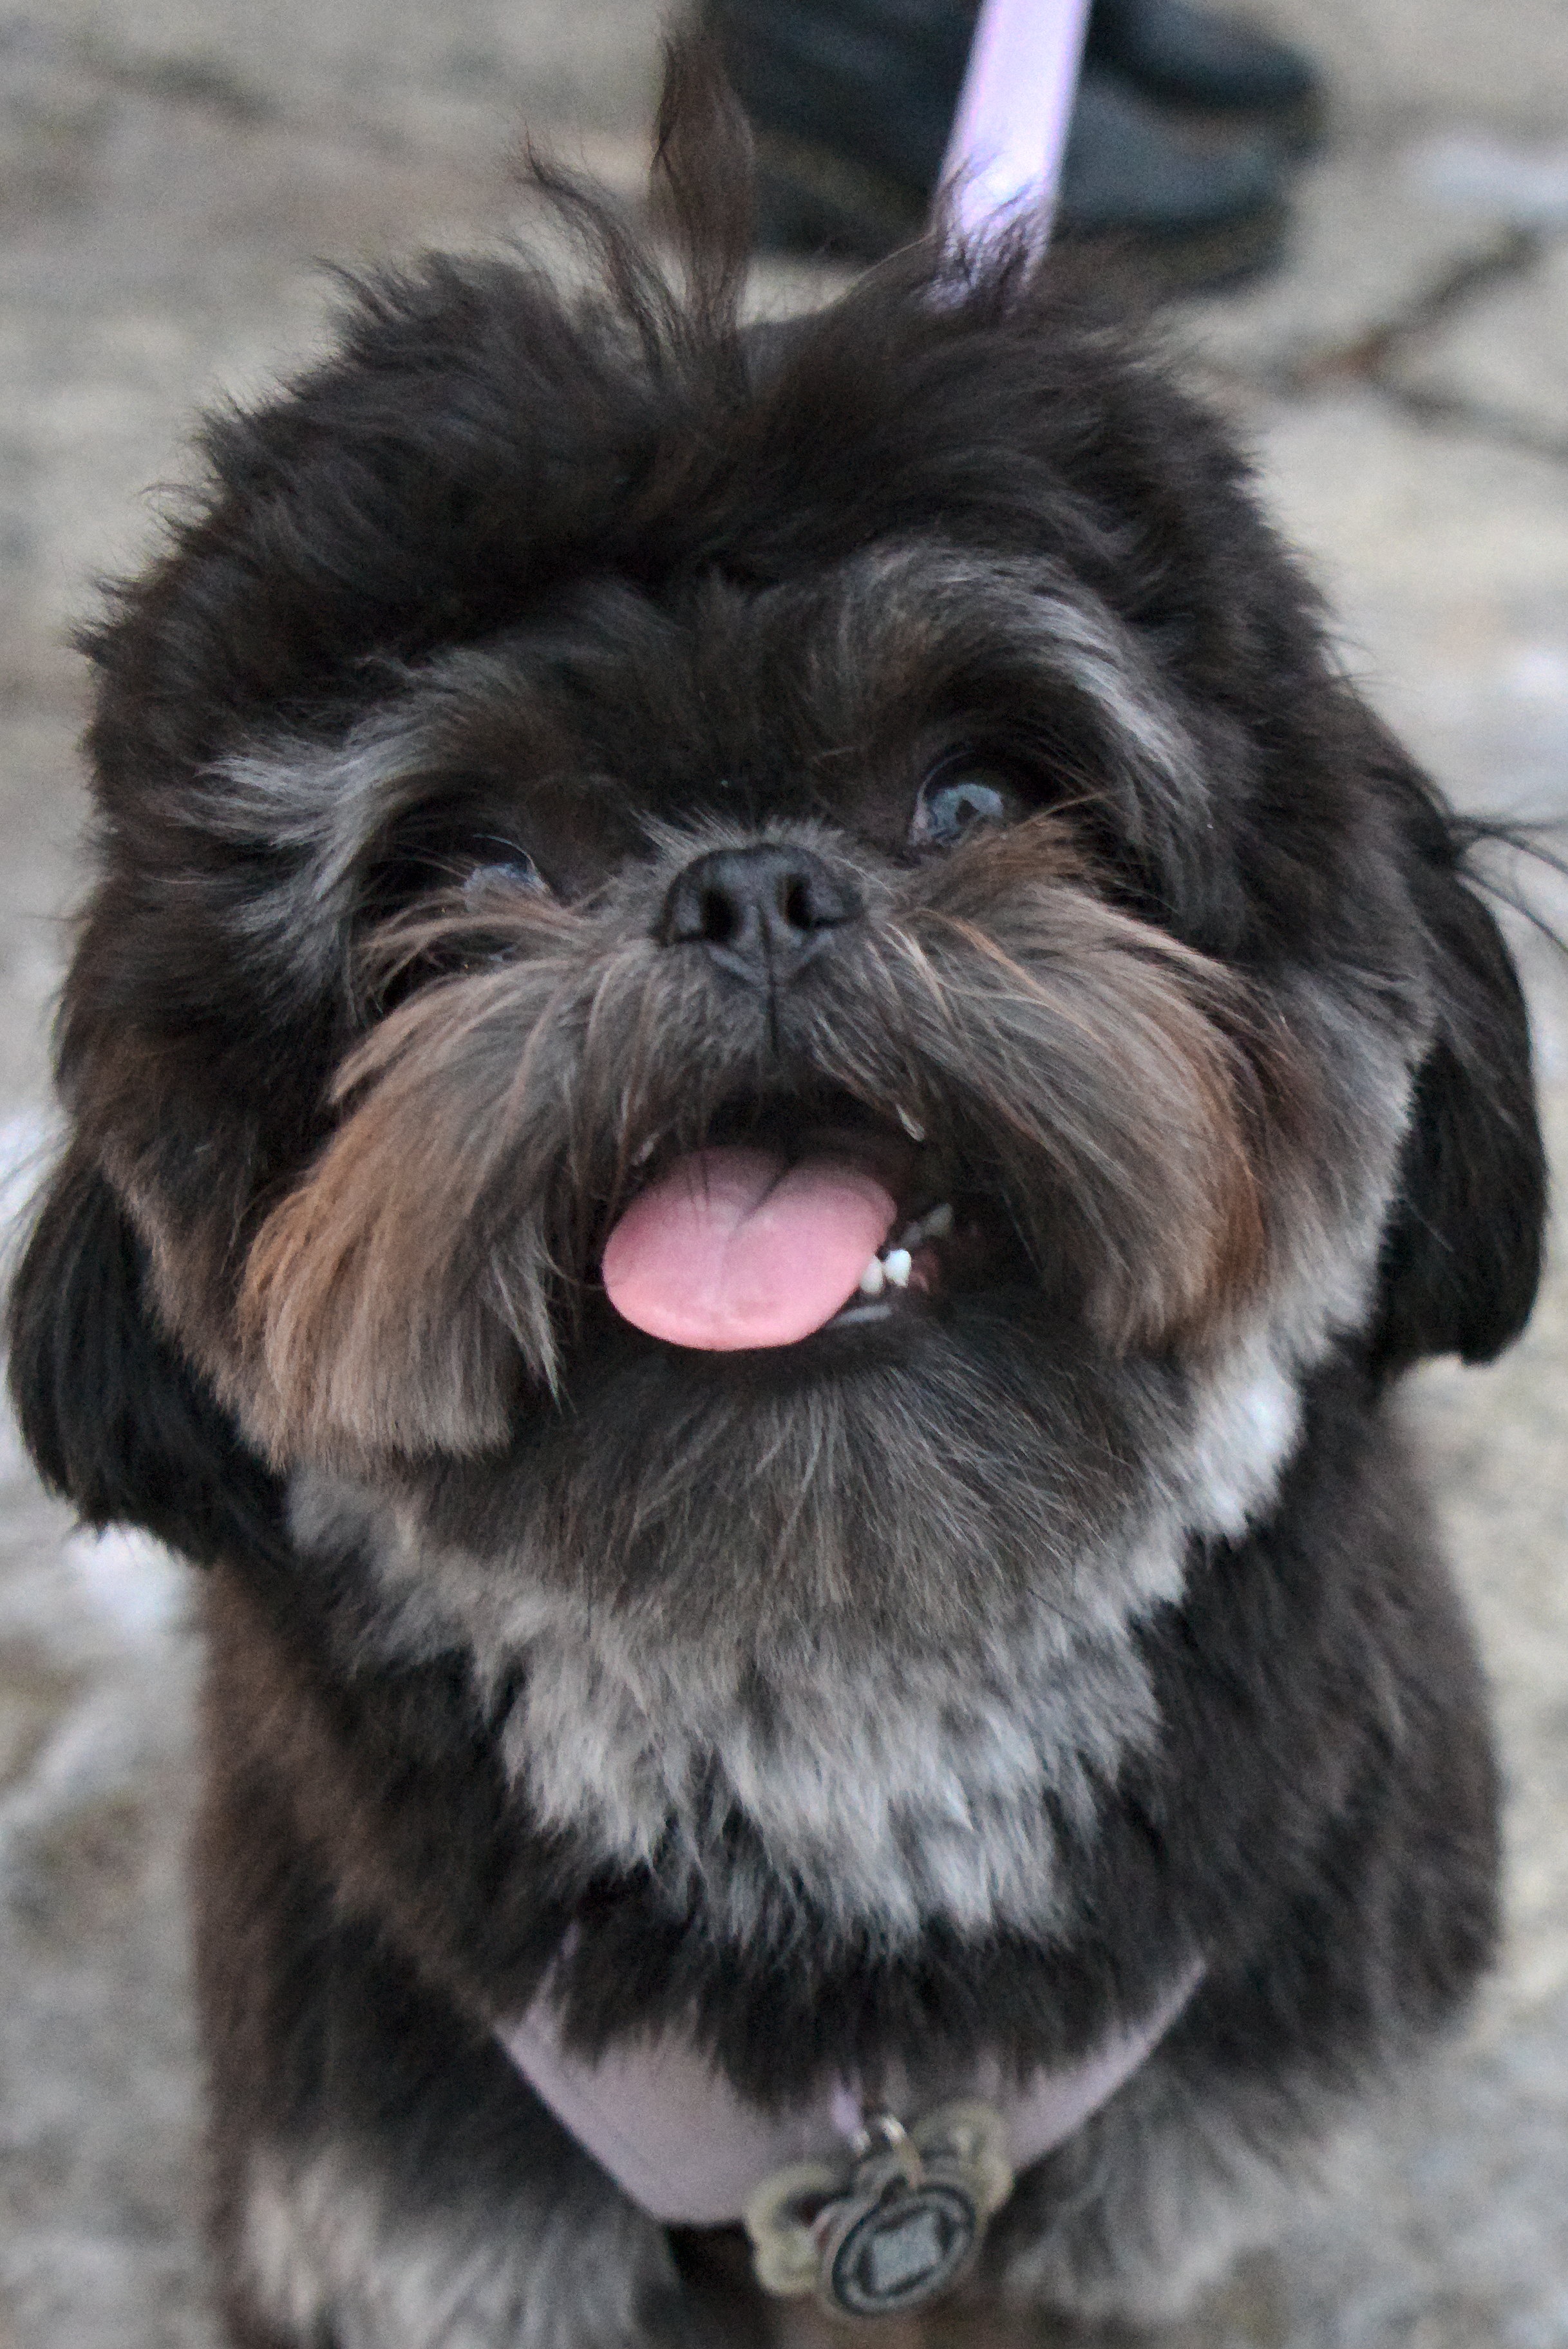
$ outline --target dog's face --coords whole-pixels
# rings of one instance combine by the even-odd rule
[[[943,1629],[1036,1580],[1043,1549],[1075,1568],[1188,1462],[1211,1393],[1246,1385],[1257,1456],[1227,1456],[1209,1520],[1231,1525],[1279,1464],[1295,1371],[1364,1309],[1429,1003],[1375,802],[1326,810],[1344,877],[1313,947],[1271,958],[1201,729],[1133,631],[1054,554],[1001,554],[893,529],[868,550],[757,584],[708,567],[649,591],[592,578],[554,597],[547,619],[435,657],[329,745],[275,740],[214,768],[208,815],[256,860],[299,843],[246,891],[244,951],[262,986],[297,990],[338,1033],[317,1074],[323,1141],[248,1216],[232,1291],[145,1208],[165,1312],[278,1464],[323,1463],[438,1487],[467,1538],[606,1594],[655,1588],[696,1627],[734,1603],[791,1620],[838,1609]]]
[[[105,866],[67,997],[62,1071],[78,1135],[17,1306],[19,1381],[39,1455],[96,1515],[130,1514],[210,1549],[221,1503],[182,1523],[170,1462],[263,1455],[284,1474],[345,1473],[520,1588],[574,1592],[696,1640],[797,1639],[837,1620],[880,1642],[950,1640],[1033,1595],[1075,1621],[1168,1588],[1191,1532],[1234,1532],[1266,1497],[1292,1442],[1301,1379],[1340,1341],[1397,1362],[1438,1347],[1490,1351],[1518,1326],[1533,1283],[1540,1185],[1518,994],[1431,801],[1331,669],[1308,605],[1210,427],[1049,277],[885,273],[818,319],[753,337],[663,309],[649,287],[572,314],[517,267],[446,268],[366,304],[337,358],[257,417],[219,429],[213,499],[98,640]],[[62,1347],[114,1362],[116,1435],[78,1423]]]

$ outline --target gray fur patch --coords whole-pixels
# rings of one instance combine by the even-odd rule
[[[851,676],[870,680],[903,634],[929,636],[937,647],[950,619],[956,636],[967,637],[980,617],[999,650],[1020,651],[1044,681],[1067,685],[1094,709],[1117,766],[1150,792],[1162,809],[1191,826],[1210,796],[1199,752],[1138,638],[1085,583],[1049,561],[978,555],[971,550],[931,541],[878,550],[843,566],[845,621],[857,635],[845,665]]]
[[[1046,2190],[1035,2199],[1026,2178],[997,2269],[1002,2296],[1015,2308],[1044,2309],[1084,2323],[1151,2325],[1180,2319],[1242,2252],[1272,2238],[1313,2183],[1326,2157],[1322,2139],[1333,2127],[1334,2110],[1321,2094],[1303,2106],[1289,2143],[1281,2144],[1277,2108],[1262,2112],[1245,2088],[1225,2091],[1210,2077],[1199,2094],[1158,2054],[1042,2168]]]
[[[336,2349],[615,2349],[647,2335],[641,2310],[650,2291],[672,2292],[676,2278],[663,2232],[608,2188],[592,2207],[563,2195],[545,2209],[532,2209],[520,2193],[516,2207],[499,2208],[481,2196],[432,2207],[397,2194],[360,2152],[332,2143],[295,2158],[267,2147],[254,2155],[242,2223],[240,2269],[265,2319],[303,2347],[329,2329]]]
[[[802,1894],[846,1937],[869,1928],[887,1947],[909,1943],[935,1919],[974,1932],[998,1923],[1041,1931],[1064,1924],[1056,1817],[1082,1835],[1127,1752],[1157,1728],[1135,1632],[1153,1606],[1178,1598],[1189,1531],[1236,1532],[1268,1495],[1295,1437],[1296,1383],[1259,1333],[1203,1384],[1188,1441],[1174,1446],[1142,1530],[1112,1554],[1086,1547],[1066,1581],[959,1648],[910,1648],[897,1655],[836,1639],[799,1638],[793,1656],[659,1639],[656,1626],[556,1588],[526,1587],[486,1560],[431,1544],[413,1512],[392,1514],[334,1479],[306,1476],[296,1485],[295,1525],[308,1546],[358,1520],[394,1611],[386,1636],[402,1651],[428,1652],[460,1632],[486,1686],[515,1674],[520,1689],[502,1730],[505,1762],[542,1823],[580,1835],[606,1862],[651,1868],[682,1902],[698,1888],[722,1930],[742,1939],[783,1920],[774,1911]],[[752,1833],[739,1850],[727,1828],[738,1817]]]
[[[426,723],[417,704],[404,701],[374,711],[337,747],[301,740],[272,743],[230,757],[213,771],[196,806],[202,828],[283,860],[275,878],[259,881],[234,912],[249,942],[297,987],[328,984],[342,960],[357,863],[398,802],[399,782],[416,771],[426,742]]]

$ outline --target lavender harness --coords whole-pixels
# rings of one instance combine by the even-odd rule
[[[892,2083],[869,2109],[852,2084],[841,2079],[809,2102],[776,2115],[746,2102],[699,2051],[673,2037],[608,2051],[593,2062],[565,2048],[548,1989],[498,2034],[503,2046],[545,2103],[636,2203],[663,2224],[713,2226],[743,2221],[752,2239],[759,2280],[775,2293],[812,2292],[837,2316],[903,2313],[951,2287],[979,2251],[987,2220],[1011,2192],[1014,2175],[1064,2141],[1139,2069],[1188,2002],[1203,1970],[1193,1964],[1147,2016],[1112,2033],[1084,2059],[1012,2087],[995,2059],[982,2059],[957,2097],[915,2116]]]

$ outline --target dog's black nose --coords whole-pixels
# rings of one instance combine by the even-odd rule
[[[812,852],[794,846],[769,844],[703,854],[677,875],[666,897],[659,934],[662,944],[700,943],[722,968],[757,986],[787,984],[813,957],[831,932],[857,917],[863,907],[857,893]]]

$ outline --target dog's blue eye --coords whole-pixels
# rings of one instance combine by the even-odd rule
[[[977,831],[1002,826],[1014,820],[1021,811],[1017,795],[1002,779],[986,769],[977,769],[929,777],[918,798],[910,838],[919,846],[949,846]]]
[[[463,898],[471,907],[498,895],[520,890],[533,892],[543,890],[546,886],[532,858],[524,852],[516,851],[505,860],[481,864],[472,871],[463,884]]]

